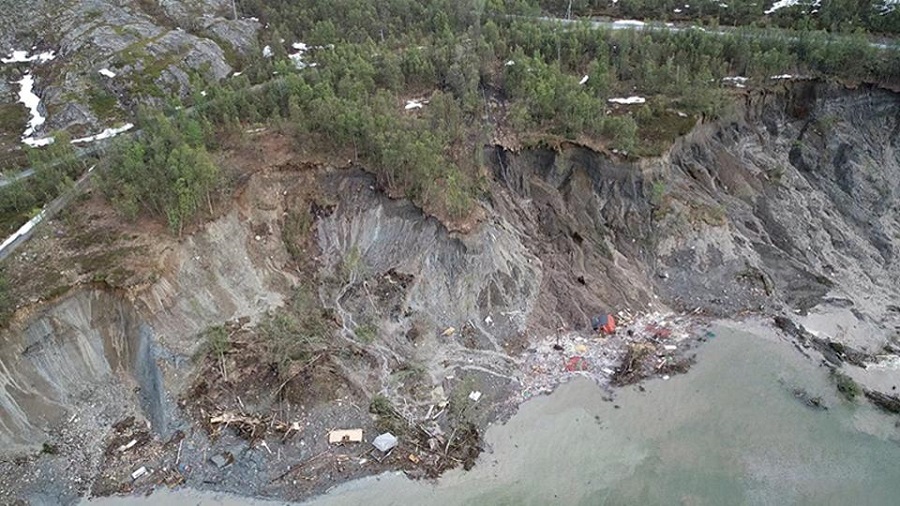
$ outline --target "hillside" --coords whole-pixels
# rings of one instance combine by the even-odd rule
[[[105,2],[35,5],[38,14],[19,24],[6,19],[1,40],[17,50],[0,69],[11,80],[6,107],[26,110],[3,126],[9,165],[0,193],[1,222],[11,233],[49,202],[60,203],[0,265],[0,447],[0,501],[73,503],[83,496],[147,492],[166,484],[299,501],[348,479],[397,469],[414,478],[435,478],[449,468],[479,465],[485,427],[512,415],[523,401],[584,375],[613,395],[622,385],[687,372],[712,320],[751,321],[794,343],[803,355],[836,371],[836,385],[889,410],[899,405],[889,364],[897,358],[900,132],[900,53],[883,41],[897,15],[886,12],[883,26],[859,9],[864,34],[837,25],[800,27],[799,3],[769,15],[735,2],[737,29],[723,31],[588,20],[587,16],[629,16],[664,22],[670,17],[632,2],[503,2],[236,2],[238,20],[229,2]],[[330,445],[329,430],[362,427],[367,441],[386,430],[400,437],[399,449],[381,462],[363,445]],[[621,326],[613,336],[598,337],[591,319],[613,313]],[[16,104],[28,75],[38,104]],[[673,20],[710,22],[710,6],[696,5],[701,14]],[[762,15],[781,28],[751,27]],[[547,18],[571,11],[576,23]],[[23,146],[24,139],[46,139],[45,145]],[[823,17],[840,7],[822,3]]]

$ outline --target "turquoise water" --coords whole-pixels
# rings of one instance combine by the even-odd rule
[[[802,357],[787,343],[719,327],[716,338],[703,346],[697,363],[689,374],[647,383],[645,393],[632,386],[618,392],[614,402],[602,401],[603,394],[594,384],[580,380],[563,386],[553,394],[527,403],[507,424],[491,428],[486,436],[490,449],[471,472],[450,472],[436,484],[412,481],[394,474],[347,483],[308,503],[315,505],[402,505],[441,504],[539,505],[556,504],[591,505],[900,505],[900,430],[894,425],[899,418],[886,416],[865,405],[851,405],[837,398],[824,370]],[[182,491],[143,498],[116,499],[102,504],[257,504],[261,502]],[[828,411],[811,410],[792,395],[794,387],[824,398]]]

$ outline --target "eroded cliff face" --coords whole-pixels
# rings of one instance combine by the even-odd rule
[[[849,90],[835,85],[809,82],[790,85],[779,93],[751,94],[732,119],[702,125],[677,142],[664,157],[633,163],[618,161],[580,147],[512,153],[493,150],[495,213],[516,224],[529,248],[541,260],[545,275],[531,323],[549,330],[557,314],[574,327],[585,326],[586,316],[607,307],[670,307],[726,317],[747,312],[807,311],[825,302],[853,309],[846,327],[881,327],[865,344],[874,347],[892,333],[898,269],[894,259],[898,237],[897,192],[900,173],[900,96],[871,86]]]
[[[831,338],[875,354],[893,339],[897,306],[897,187],[900,174],[900,96],[874,88],[845,89],[811,82],[791,85],[780,93],[751,94],[734,118],[700,126],[675,144],[665,157],[637,162],[621,160],[577,146],[509,152],[497,147],[487,147],[490,198],[483,203],[488,218],[469,234],[454,234],[408,202],[388,199],[364,171],[322,164],[300,165],[286,157],[247,177],[230,209],[185,239],[142,239],[155,270],[130,288],[115,293],[84,289],[43,305],[5,336],[0,353],[0,441],[7,450],[35,449],[66,422],[79,415],[85,400],[97,406],[92,425],[99,434],[119,417],[135,413],[161,431],[196,423],[170,401],[183,395],[198,369],[191,357],[202,344],[200,335],[207,327],[245,317],[249,326],[287,301],[296,285],[315,279],[320,303],[335,321],[325,349],[334,351],[319,363],[334,388],[318,389],[295,378],[285,389],[342,393],[340,399],[309,398],[303,414],[322,430],[344,423],[372,424],[362,407],[376,394],[386,396],[405,415],[419,420],[449,397],[478,390],[484,397],[467,415],[481,425],[509,411],[526,371],[523,365],[535,341],[560,334],[589,334],[590,316],[607,311],[691,311],[716,317],[796,312]],[[281,494],[251,477],[277,471],[274,463],[239,463],[235,485],[243,492]],[[292,236],[291,219],[303,222],[308,241]],[[240,400],[242,410],[267,406],[261,401]],[[88,465],[82,475],[89,481],[94,468]]]
[[[894,330],[898,267],[894,257],[898,244],[898,177],[900,173],[900,97],[894,93],[866,86],[851,90],[812,82],[789,87],[785,94],[770,94],[749,98],[743,119],[702,127],[675,145],[669,157],[653,167],[667,182],[656,226],[658,265],[671,275],[657,284],[661,296],[687,307],[697,305],[724,315],[761,308],[772,312],[782,309],[804,313],[822,304],[847,308],[842,327],[821,329],[877,351]],[[711,219],[690,220],[697,207],[713,210]]]
[[[139,317],[132,306],[117,296],[98,291],[84,290],[66,297],[35,318],[19,333],[6,339],[0,352],[2,368],[0,399],[0,441],[8,452],[18,452],[46,439],[45,430],[64,421],[74,405],[88,401],[95,409],[91,415],[100,416],[119,411],[124,404],[143,414],[157,431],[164,432],[166,423],[166,404],[161,377],[156,364],[156,351],[152,329]]]

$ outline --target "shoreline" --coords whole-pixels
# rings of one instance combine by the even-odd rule
[[[250,498],[185,488],[154,493],[149,498],[132,496],[107,498],[99,501],[82,501],[83,505],[123,505],[168,504],[175,499],[188,499],[195,504],[213,504],[265,506],[275,504],[339,505],[354,504],[362,497],[371,497],[374,504],[382,504],[386,493],[401,504],[413,497],[447,500],[449,504],[461,504],[481,495],[472,495],[471,488],[485,487],[483,494],[502,486],[504,481],[522,473],[526,479],[537,464],[529,464],[530,460],[548,458],[545,453],[553,454],[558,458],[569,458],[556,446],[569,444],[553,444],[555,434],[572,424],[609,441],[595,450],[603,462],[622,451],[635,457],[644,453],[618,436],[603,436],[607,422],[607,418],[625,416],[636,438],[645,433],[666,434],[669,427],[705,418],[704,409],[690,407],[695,401],[683,400],[675,391],[690,392],[708,382],[710,371],[722,371],[724,383],[713,388],[724,388],[730,385],[743,385],[746,381],[732,375],[729,357],[742,357],[746,353],[727,350],[751,350],[749,360],[764,359],[772,370],[783,372],[765,382],[776,400],[805,417],[832,425],[850,414],[836,392],[821,390],[828,387],[822,369],[792,349],[789,342],[770,328],[769,332],[752,334],[746,329],[766,322],[752,319],[748,321],[721,320],[712,322],[712,329],[726,341],[699,348],[696,377],[689,374],[666,381],[654,379],[636,385],[614,389],[616,401],[608,402],[605,391],[592,381],[580,378],[561,384],[552,394],[537,396],[524,403],[520,411],[505,423],[492,426],[486,435],[490,450],[483,453],[473,471],[454,470],[437,480],[410,480],[399,472],[389,472],[341,483],[318,495],[297,503],[269,498]],[[808,408],[788,392],[795,382],[822,395],[833,409],[833,414]],[[891,418],[864,404],[853,407],[866,421],[860,437],[873,437]],[[647,410],[653,413],[652,399],[668,399],[676,405],[689,403],[675,412],[667,412],[659,421],[639,414]],[[641,467],[636,462],[625,467],[631,471],[611,477],[598,486],[602,490],[619,487],[617,480],[626,480]],[[724,410],[719,416],[727,416],[734,407],[721,406]],[[596,408],[602,413],[595,423],[591,414]],[[501,481],[492,485],[494,479],[498,472]],[[617,442],[627,450],[615,450]],[[559,472],[549,471],[549,477],[556,477]],[[736,407],[744,404],[738,397]],[[596,430],[591,428],[596,423],[600,424]],[[534,424],[537,416],[541,424]]]

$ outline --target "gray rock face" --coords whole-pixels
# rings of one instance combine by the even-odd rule
[[[43,65],[35,83],[49,114],[40,136],[55,130],[75,128],[74,134],[86,134],[120,123],[138,104],[159,105],[160,97],[173,93],[185,97],[191,93],[190,74],[197,71],[208,83],[228,76],[233,70],[227,56],[257,54],[258,21],[225,19],[221,16],[232,17],[231,2],[224,0],[167,0],[157,4],[118,0],[87,0],[78,2],[32,2],[27,8],[38,15],[27,18],[12,14],[26,7],[12,5],[1,15],[0,26],[12,25],[17,17],[21,26],[0,36],[0,42],[11,48],[27,49],[36,44],[57,51],[58,56],[52,63]],[[47,34],[43,39],[35,40],[16,33]],[[103,77],[97,72],[104,67],[115,73],[115,77]],[[46,25],[46,19],[53,19],[52,27]],[[108,105],[113,98],[115,107]],[[6,0],[13,4],[22,2]]]
[[[261,27],[258,21],[241,19],[237,20],[204,17],[200,21],[201,25],[199,31],[220,42],[228,45],[236,52],[244,56],[260,54],[259,45],[257,41],[257,33]]]
[[[851,90],[811,82],[791,84],[784,94],[759,94],[733,119],[702,125],[677,142],[667,155],[635,164],[614,160],[582,148],[491,153],[495,178],[515,199],[507,206],[502,191],[494,191],[497,215],[523,217],[520,227],[530,249],[541,259],[544,277],[558,280],[542,290],[535,306],[546,313],[530,315],[548,331],[559,314],[565,322],[588,322],[588,316],[616,304],[638,309],[657,308],[664,302],[680,310],[700,309],[709,314],[728,316],[748,311],[803,312],[825,305],[842,310],[840,324],[846,331],[832,332],[850,345],[878,349],[900,320],[888,307],[900,297],[900,272],[896,261],[900,240],[900,204],[900,94],[869,87]]]

